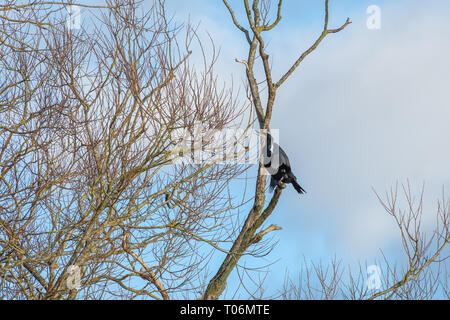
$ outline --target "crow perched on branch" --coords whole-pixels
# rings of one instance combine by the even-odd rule
[[[307,192],[297,183],[296,176],[292,172],[288,156],[280,146],[276,143],[272,141],[273,139],[269,132],[262,136],[265,136],[265,146],[263,149],[264,167],[268,170],[271,175],[270,186],[271,191],[281,183],[291,183],[295,189],[299,194],[303,194]]]

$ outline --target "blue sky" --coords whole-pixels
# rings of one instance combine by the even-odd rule
[[[375,0],[330,0],[330,28],[340,27],[349,16],[353,23],[340,33],[328,36],[313,53],[309,55],[278,92],[270,128],[279,130],[280,144],[288,153],[293,170],[307,194],[299,196],[289,185],[267,223],[282,226],[282,230],[269,234],[269,240],[276,246],[265,258],[245,257],[239,262],[249,268],[257,268],[266,265],[265,273],[252,272],[244,276],[258,280],[259,275],[265,279],[266,296],[276,295],[276,291],[281,288],[286,272],[294,276],[301,270],[303,261],[330,263],[336,256],[344,266],[356,267],[358,263],[374,264],[382,258],[381,249],[391,263],[404,262],[399,233],[392,218],[385,213],[374,193],[374,189],[382,195],[393,186],[409,181],[414,192],[418,197],[423,183],[425,187],[423,227],[430,232],[434,226],[437,203],[444,186],[446,195],[450,197],[450,89],[450,24],[448,20],[450,5],[448,0],[423,1],[417,0],[379,1]],[[208,32],[220,52],[215,71],[223,82],[241,90],[242,99],[245,104],[242,83],[246,81],[243,65],[235,62],[235,58],[246,59],[248,47],[243,34],[233,26],[229,15],[221,0],[166,0],[167,10],[179,24],[189,20],[195,25],[199,24],[198,35],[206,41]],[[281,23],[265,37],[275,79],[280,77],[304,50],[308,48],[323,30],[323,0],[284,0]],[[367,17],[366,8],[376,4],[381,10],[381,29],[369,30],[366,25]],[[242,274],[232,273],[224,298],[232,298]],[[219,252],[210,262],[211,276],[215,273],[224,256]],[[240,21],[244,21],[241,1],[230,0]],[[248,294],[241,287],[236,297],[247,298]],[[232,191],[239,195],[242,187],[237,182]],[[249,175],[255,175],[257,168],[251,168]],[[248,188],[252,188],[255,182],[250,180]],[[194,51],[193,62],[199,61]],[[246,281],[251,291],[252,281]]]
[[[271,126],[280,130],[280,143],[290,156],[293,168],[307,194],[299,197],[291,187],[287,189],[269,222],[282,226],[283,230],[272,235],[278,245],[264,261],[248,259],[244,261],[247,266],[256,267],[264,263],[272,263],[265,285],[269,292],[280,287],[286,271],[294,275],[299,271],[303,260],[330,262],[334,256],[342,259],[344,265],[354,265],[359,262],[370,264],[381,258],[380,248],[393,262],[402,260],[400,239],[393,220],[383,211],[372,188],[383,195],[392,185],[410,182],[417,195],[425,182],[424,228],[432,230],[437,200],[441,195],[443,186],[450,188],[450,129],[448,125],[450,118],[449,90],[450,76],[450,51],[448,13],[449,1],[364,1],[338,0],[330,2],[330,28],[341,26],[348,15],[353,22],[347,29],[338,34],[329,36],[304,62],[279,91]],[[232,77],[238,85],[245,79],[242,65],[235,63],[233,58],[246,58],[247,48],[243,34],[234,28],[222,2],[201,0],[189,1],[169,0],[166,5],[177,21],[183,21],[189,17],[194,24],[200,22],[199,34],[209,32],[221,51],[217,69],[224,81]],[[309,47],[321,31],[323,20],[323,1],[297,1],[285,1],[279,26],[265,36],[275,76],[279,77],[304,49]],[[381,30],[369,30],[366,26],[367,15],[366,10],[369,5],[378,5],[381,10]],[[241,1],[230,1],[238,15],[242,17]]]

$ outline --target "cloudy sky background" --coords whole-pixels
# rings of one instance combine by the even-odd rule
[[[299,272],[304,258],[316,262],[330,262],[335,255],[346,265],[355,265],[359,262],[371,264],[381,257],[380,248],[393,262],[402,261],[400,237],[393,219],[384,212],[377,199],[372,188],[382,195],[397,183],[409,182],[417,197],[425,182],[424,227],[432,229],[437,205],[437,199],[441,198],[443,185],[450,191],[450,105],[449,101],[450,67],[450,25],[448,21],[450,3],[444,0],[429,2],[416,0],[400,1],[363,1],[338,0],[330,2],[330,28],[339,27],[349,16],[353,23],[341,33],[328,36],[321,44],[300,66],[278,92],[271,128],[280,129],[280,143],[289,154],[294,171],[307,194],[300,197],[291,186],[286,189],[275,212],[267,222],[282,226],[283,230],[271,236],[279,243],[263,263],[272,263],[265,287],[271,292],[281,287],[286,271],[294,275]],[[205,38],[208,31],[221,51],[216,70],[224,82],[233,79],[238,88],[245,76],[243,66],[234,62],[235,58],[246,59],[248,50],[243,34],[234,27],[222,1],[200,0],[168,0],[168,12],[175,15],[175,20],[182,22],[189,18],[193,24],[200,23],[199,34]],[[300,1],[288,0],[284,4],[280,26],[265,35],[275,79],[280,77],[305,49],[309,47],[321,32],[323,24],[323,1],[311,0]],[[365,11],[372,4],[381,8],[381,30],[369,30],[365,24],[369,16]],[[243,9],[239,1],[231,1],[239,18]],[[262,261],[247,259],[245,263],[250,267],[260,266]]]

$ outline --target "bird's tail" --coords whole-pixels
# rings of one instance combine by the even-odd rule
[[[294,180],[293,179],[292,184],[297,192],[300,194],[303,194],[307,192],[298,184],[296,180]]]

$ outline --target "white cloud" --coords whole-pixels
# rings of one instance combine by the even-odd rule
[[[450,27],[446,18],[436,10],[429,10],[426,16],[424,3],[422,8],[415,7],[408,15],[397,17],[392,11],[384,17],[382,29],[378,31],[368,30],[361,25],[354,25],[334,39],[332,35],[309,57],[280,92],[272,126],[280,129],[281,142],[293,159],[293,166],[308,192],[307,196],[300,200],[292,192],[288,202],[306,201],[303,211],[308,209],[314,217],[323,216],[323,224],[333,224],[329,236],[331,242],[339,242],[353,254],[364,257],[365,253],[390,245],[397,232],[377,201],[371,187],[382,193],[397,181],[405,182],[408,177],[414,187],[420,187],[424,180],[429,190],[426,200],[431,202],[430,213],[434,213],[435,199],[439,197],[442,185],[450,181],[450,91],[448,87],[450,82],[450,42],[443,40],[448,38]],[[283,58],[284,50],[275,52],[278,61],[293,60]],[[288,51],[296,50],[293,45]]]

